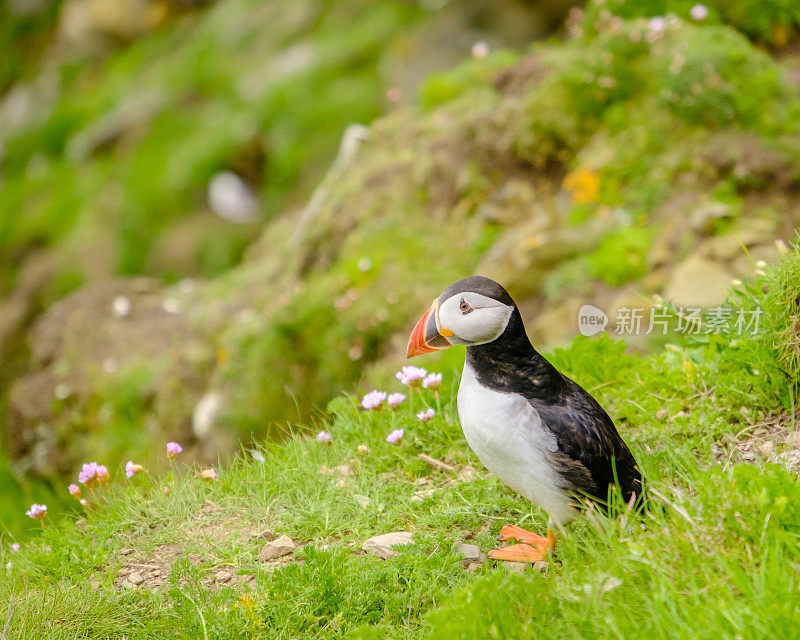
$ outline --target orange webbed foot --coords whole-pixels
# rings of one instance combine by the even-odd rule
[[[487,555],[490,559],[515,562],[532,563],[543,560],[545,556],[545,552],[528,544],[520,543],[501,548],[496,548],[489,551]]]
[[[497,540],[504,541],[510,539],[514,539],[521,543],[531,545],[543,551],[554,548],[555,544],[555,538],[552,529],[548,530],[547,538],[536,534],[513,525],[504,525],[501,530]]]
[[[555,547],[555,537],[552,529],[549,529],[547,537],[543,537],[513,525],[503,525],[497,540],[503,541],[513,539],[519,543],[505,547],[492,549],[487,555],[490,559],[533,563],[544,559]]]

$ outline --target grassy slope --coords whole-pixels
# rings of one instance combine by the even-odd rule
[[[552,354],[553,362],[594,392],[611,412],[634,451],[653,490],[650,514],[577,522],[561,537],[555,561],[545,573],[516,574],[486,564],[474,574],[465,572],[451,548],[469,536],[485,550],[504,521],[544,528],[545,517],[484,471],[463,440],[455,414],[456,371],[450,366],[460,354],[453,351],[443,364],[447,380],[439,416],[424,426],[414,420],[412,411],[435,399],[417,396],[395,413],[364,413],[350,397],[330,404],[332,442],[328,447],[302,435],[263,448],[263,463],[244,454],[211,484],[180,464],[166,480],[116,481],[84,529],[63,518],[16,554],[2,545],[7,571],[0,582],[0,602],[15,599],[5,638],[245,638],[529,638],[533,637],[664,638],[794,637],[800,618],[796,605],[800,574],[800,490],[793,475],[775,463],[735,464],[735,448],[726,447],[793,402],[794,356],[771,348],[773,337],[791,327],[796,309],[789,304],[800,283],[800,258],[795,250],[766,281],[740,295],[748,309],[760,303],[771,333],[754,337],[705,339],[646,357],[631,356],[610,339],[577,339],[570,348]],[[126,562],[155,562],[165,543],[177,553],[161,591],[115,588],[115,574]],[[252,535],[266,526],[305,545],[294,562],[267,566],[256,561],[262,541]],[[388,562],[353,553],[368,536],[399,529],[412,530],[416,542]],[[472,482],[432,470],[416,457],[421,451],[478,470]],[[203,585],[204,576],[225,566],[243,576],[212,590]],[[354,472],[341,481],[319,470],[350,462]],[[407,429],[402,447],[389,446],[383,438],[396,426]],[[415,490],[435,488],[422,502],[411,501]],[[372,452],[358,459],[357,445],[367,444]]]
[[[45,372],[53,389],[60,382],[77,391],[69,401],[36,413],[9,433],[50,426],[39,441],[22,443],[28,465],[40,476],[52,473],[27,453],[44,451],[75,466],[90,451],[139,456],[163,439],[152,437],[149,424],[189,442],[189,416],[204,389],[219,391],[230,401],[218,419],[219,430],[243,438],[262,437],[274,422],[301,419],[362,378],[386,373],[393,350],[402,349],[411,315],[431,294],[466,273],[480,271],[497,277],[532,308],[553,309],[569,298],[592,300],[596,291],[615,307],[618,285],[635,283],[644,295],[662,292],[669,273],[662,268],[642,279],[653,253],[679,263],[711,234],[723,235],[741,223],[758,220],[778,235],[777,221],[791,225],[800,165],[796,133],[800,116],[797,89],[783,78],[782,67],[729,28],[675,21],[648,47],[648,21],[597,22],[588,17],[584,36],[540,46],[521,59],[501,51],[430,78],[422,89],[423,111],[407,106],[373,122],[369,140],[340,172],[330,172],[309,227],[294,243],[296,219],[287,213],[272,220],[245,265],[198,287],[198,295],[163,292],[180,298],[205,344],[200,351],[188,346],[154,359],[130,354],[128,332],[109,346],[78,321],[57,336],[64,348],[51,359],[21,358],[34,374]],[[212,161],[221,150],[239,148],[232,130],[203,119],[178,98],[195,83],[220,90],[207,98],[235,114],[252,112],[253,105],[229,100],[238,72],[259,74],[263,62],[222,37],[208,54],[216,62],[185,78],[182,69],[217,27],[264,34],[244,2],[215,3],[185,38],[189,49],[171,47],[168,33],[127,52],[107,70],[114,82],[99,81],[95,98],[72,96],[75,101],[110,105],[130,89],[125,71],[140,70],[142,87],[167,85],[175,112],[137,147],[133,184],[143,186],[150,216],[162,220],[162,211],[189,212],[161,204],[190,195],[218,168]],[[351,54],[374,70],[374,56],[358,57],[349,46],[377,55],[383,45],[368,2],[362,16],[351,24],[363,36],[340,48],[339,12],[317,25],[332,39],[325,44],[344,58],[322,56],[327,80],[341,78]],[[712,231],[696,231],[681,223],[670,233],[668,218],[689,216],[706,203],[727,213]],[[598,194],[572,207],[560,179],[566,174],[593,177]],[[294,100],[277,99],[268,84],[255,112],[292,119],[302,113],[284,106]],[[14,381],[27,413],[45,385],[36,377]],[[301,103],[309,78],[301,73],[278,83]],[[194,166],[150,181],[149,172],[159,173],[164,147],[179,167]],[[22,169],[35,142],[23,134],[11,155]],[[517,222],[488,223],[484,214],[511,207]],[[164,145],[159,135],[187,130],[186,145]],[[676,100],[694,80],[703,86],[697,101]],[[120,370],[106,375],[94,354],[116,358]],[[306,131],[303,148],[320,144],[320,130],[287,128]],[[317,115],[308,122],[324,122],[338,135],[342,121]],[[685,60],[686,73],[676,76],[669,70],[674,60]],[[554,257],[530,248],[552,240]],[[29,501],[45,500],[36,477]],[[447,251],[442,238],[459,238],[458,251]],[[31,221],[12,206],[8,219]],[[183,127],[171,128],[173,117],[189,118]],[[17,527],[12,517],[2,514],[4,526]],[[290,154],[297,167],[307,167],[303,158]],[[327,97],[312,106],[326,110]],[[285,149],[299,149],[287,138]],[[80,209],[93,216],[96,206]],[[202,138],[202,154],[193,144]]]

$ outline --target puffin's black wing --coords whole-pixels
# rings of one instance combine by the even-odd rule
[[[571,490],[605,503],[608,498],[609,486],[619,483],[625,502],[629,501],[632,495],[640,496],[642,492],[641,476],[634,457],[617,431],[613,422],[606,412],[593,397],[575,382],[562,375],[564,382],[559,394],[545,398],[529,397],[529,401],[539,414],[543,423],[554,435],[558,448],[555,459],[561,466],[560,470]]]

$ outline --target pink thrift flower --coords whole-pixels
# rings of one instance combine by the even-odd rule
[[[387,396],[387,403],[389,407],[394,408],[398,406],[405,400],[406,396],[401,393],[393,393]]]
[[[32,504],[30,508],[26,513],[27,516],[33,519],[39,520],[42,525],[44,525],[44,518],[47,512],[47,506],[42,504]]]
[[[439,389],[442,383],[443,377],[441,373],[433,373],[426,375],[422,382],[423,388],[428,389],[435,391]]]
[[[435,414],[433,407],[428,409],[420,412],[416,415],[417,419],[423,422],[427,422],[433,418]]]
[[[183,451],[183,450],[180,444],[176,442],[169,442],[166,446],[167,456],[169,460],[173,459]]]
[[[364,409],[371,410],[379,409],[388,396],[385,392],[374,390],[365,395],[362,400],[361,404]]]
[[[97,482],[98,465],[96,462],[84,463],[78,477],[79,482],[90,488],[94,486]]]
[[[323,430],[316,435],[317,442],[322,443],[329,443],[332,437],[331,434]]]
[[[400,371],[396,373],[396,377],[401,383],[413,388],[415,387],[419,387],[423,378],[427,375],[427,371],[422,368],[411,366],[404,366]]]
[[[391,444],[400,444],[404,435],[404,429],[396,429],[389,433],[386,438],[386,441]]]
[[[696,21],[703,21],[708,17],[709,13],[708,9],[705,5],[701,4],[696,4],[691,8],[690,13],[691,18]]]
[[[73,483],[69,485],[68,489],[71,496],[76,499],[80,501],[81,495],[81,490],[79,486]]]
[[[666,29],[666,20],[660,16],[655,17],[651,18],[648,24],[651,33],[658,34],[662,32]]]
[[[392,87],[387,90],[386,95],[387,100],[394,103],[399,102],[402,98],[402,91],[398,88]]]
[[[213,481],[217,479],[218,475],[214,468],[209,468],[200,472],[200,476],[205,479]]]
[[[90,504],[87,499],[80,499],[80,501],[79,501],[82,507],[87,508],[91,505]]]
[[[125,466],[126,476],[128,479],[139,473],[144,471],[144,468],[140,465],[133,463],[133,461],[128,461]]]
[[[105,484],[109,482],[110,476],[107,467],[103,465],[97,465],[96,470],[96,476],[97,482],[101,484]]]
[[[12,552],[18,552],[20,548],[20,544],[15,542],[11,544],[11,548]]]
[[[471,49],[471,53],[474,58],[479,59],[486,58],[489,53],[489,48],[488,44],[484,41],[481,41],[474,43]]]

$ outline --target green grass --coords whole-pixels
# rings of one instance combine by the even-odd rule
[[[7,569],[0,582],[0,602],[14,602],[5,639],[26,638],[454,638],[793,638],[800,618],[796,605],[800,574],[800,491],[794,473],[759,458],[752,465],[737,461],[734,445],[765,419],[782,411],[787,398],[755,404],[763,374],[750,372],[729,336],[727,350],[708,341],[671,347],[646,357],[626,353],[623,344],[607,338],[581,339],[550,355],[556,365],[595,393],[612,414],[639,461],[650,488],[651,511],[639,516],[620,508],[613,517],[595,515],[572,524],[560,537],[555,558],[545,573],[529,570],[519,576],[489,562],[474,573],[466,572],[452,549],[467,538],[487,551],[503,522],[544,529],[547,517],[484,471],[463,440],[453,400],[458,378],[448,365],[442,398],[415,395],[396,412],[360,412],[356,397],[333,400],[321,424],[334,436],[330,445],[318,444],[311,433],[296,433],[281,443],[264,443],[261,462],[248,450],[220,469],[220,479],[210,483],[179,462],[166,477],[125,480],[120,469],[110,488],[92,499],[100,505],[86,514],[85,529],[53,512],[47,528],[13,554],[6,540],[1,547]],[[128,562],[160,563],[165,554],[168,577],[158,591],[115,587],[116,572]],[[395,530],[413,531],[414,543],[386,562],[357,552],[366,537]],[[267,527],[302,544],[291,563],[272,565],[257,562],[263,540],[253,535]],[[420,452],[477,470],[473,480],[431,469],[417,457]],[[778,282],[797,282],[796,266],[790,257],[767,280],[768,298]],[[765,360],[781,356],[756,336],[737,339]],[[209,590],[206,577],[226,567],[240,576]],[[441,408],[434,420],[422,425],[413,416],[425,404]],[[385,443],[386,433],[401,426],[407,433],[400,447]],[[354,471],[341,479],[320,470],[346,464]],[[435,489],[420,501],[411,500],[416,491]],[[783,381],[789,401],[795,388]],[[361,444],[370,447],[367,456],[356,452]],[[442,364],[460,356],[454,349]]]

